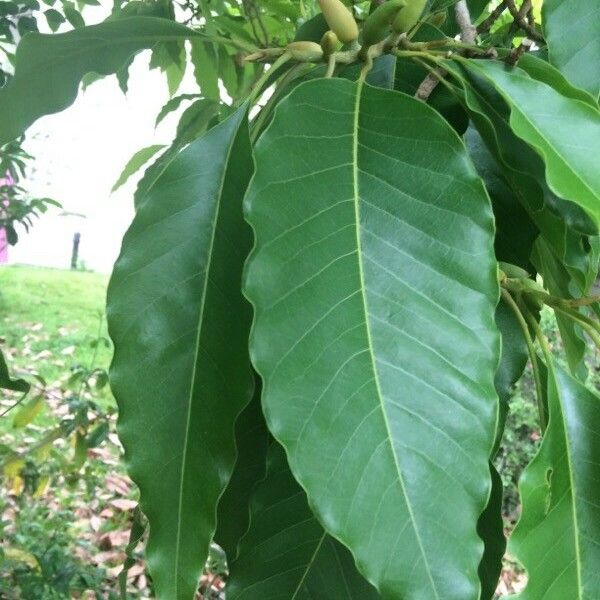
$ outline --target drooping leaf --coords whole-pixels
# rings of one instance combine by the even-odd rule
[[[487,501],[490,484],[488,461],[494,439],[497,405],[492,376],[498,360],[499,340],[493,316],[498,294],[490,202],[459,138],[437,113],[419,101],[402,94],[338,79],[313,81],[298,87],[279,105],[275,118],[256,146],[257,171],[247,195],[247,216],[255,231],[255,249],[248,264],[245,291],[256,309],[250,349],[253,361],[264,382],[263,405],[270,430],[286,448],[293,473],[307,491],[311,505],[325,528],[351,549],[362,572],[386,598],[477,598],[480,589],[477,571],[483,548],[474,526]]]
[[[219,502],[217,514],[217,529],[213,540],[225,551],[229,563],[235,559],[237,555],[239,542],[243,535],[247,531],[250,519],[250,498],[258,482],[264,478],[266,471],[267,452],[269,444],[269,435],[262,411],[260,398],[261,386],[257,377],[253,399],[239,416],[235,426],[237,456],[235,466],[228,485]]]
[[[596,156],[600,155],[600,111],[584,103],[562,95],[549,85],[530,77],[518,67],[510,68],[496,61],[484,61],[464,60],[466,68],[492,82],[511,108],[510,125],[515,134],[536,150],[544,160],[548,185],[558,196],[583,208],[594,223],[597,229],[600,224],[600,171],[597,167]]]
[[[598,66],[600,62],[600,4],[595,0],[571,0],[567,2],[559,0],[544,0],[542,12],[544,33],[548,46],[550,60],[574,85],[589,92],[597,99],[600,93],[600,70]]]
[[[191,59],[194,66],[194,75],[204,97],[218,102],[220,98],[219,81],[219,63],[217,51],[213,44],[200,40],[194,40],[191,46]]]
[[[33,33],[24,37],[17,48],[15,63],[15,74],[4,88],[0,89],[0,114],[10,116],[0,120],[0,145],[19,137],[35,120],[44,115],[61,111],[74,102],[79,84],[86,73],[93,72],[103,75],[116,73],[132,55],[163,40],[202,37],[202,34],[169,20],[151,17],[130,17],[126,19],[108,21],[65,33],[49,35]]]
[[[313,598],[329,598],[338,600],[374,600],[380,597],[376,591],[358,572],[350,553],[344,546],[327,534],[310,510],[305,493],[292,476],[283,449],[274,442],[269,450],[269,461],[266,479],[259,484],[253,497],[250,529],[241,541],[239,557],[230,564],[230,578],[227,585],[227,599],[232,600],[263,600],[267,598],[286,600],[309,600]]]
[[[241,200],[252,170],[244,107],[191,145],[168,164],[141,205],[126,236],[109,285],[107,317],[115,352],[110,372],[111,385],[119,406],[119,434],[125,448],[128,470],[141,491],[140,506],[149,519],[148,563],[158,596],[181,600],[192,600],[215,528],[216,504],[227,483],[235,461],[234,422],[252,394],[253,380],[246,349],[250,310],[241,296],[239,285],[244,257],[250,245],[250,235],[241,215]]]
[[[0,348],[0,389],[5,389],[26,394],[30,388],[30,384],[22,378],[16,379],[11,378],[9,370],[4,355]]]
[[[547,376],[547,391],[549,411],[549,424],[538,453],[523,473],[520,483],[522,506],[521,517],[509,541],[509,551],[527,568],[528,584],[524,591],[518,596],[519,600],[562,600],[566,599],[585,600],[600,597],[600,544],[600,508],[598,501],[600,482],[600,468],[597,463],[600,452],[600,398],[575,379],[550,363]]]
[[[161,150],[166,146],[160,144],[156,144],[141,149],[134,154],[127,163],[119,177],[113,186],[111,192],[115,191],[125,183],[128,179]]]

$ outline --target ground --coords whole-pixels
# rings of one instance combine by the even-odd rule
[[[25,408],[19,406],[0,419],[0,462],[2,466],[0,489],[1,534],[4,563],[0,554],[0,599],[52,600],[75,597],[116,599],[118,595],[117,573],[122,569],[137,493],[124,470],[121,447],[115,432],[116,406],[105,380],[112,353],[103,316],[108,277],[95,273],[20,266],[0,267],[0,346],[14,374],[36,382]],[[507,531],[513,526],[519,512],[517,482],[521,470],[534,454],[540,439],[530,373],[526,373],[513,394],[507,432],[496,462],[505,484],[504,514]],[[151,592],[138,547],[127,583],[135,598],[149,598]],[[517,567],[507,560],[498,591],[504,594],[522,589],[525,580]],[[56,432],[61,421],[78,422],[78,428],[68,431],[68,439],[44,441],[49,432]],[[541,322],[555,350],[561,351],[552,315],[546,311]],[[598,352],[590,352],[588,363],[590,370],[589,386],[597,387],[600,364]],[[9,408],[19,397],[15,395],[0,397],[0,412]],[[223,568],[215,553],[216,569]],[[95,590],[95,596],[84,590]]]

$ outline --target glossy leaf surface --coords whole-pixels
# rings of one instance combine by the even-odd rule
[[[576,86],[589,92],[597,99],[600,92],[600,39],[600,4],[595,0],[544,0],[543,7],[543,24],[551,62],[559,68],[568,79]]]
[[[245,108],[240,108],[232,117],[189,146],[169,164],[145,199],[127,233],[109,286],[107,316],[115,351],[110,373],[112,390],[119,404],[119,434],[124,445],[129,472],[141,491],[140,506],[149,519],[150,531],[146,555],[158,597],[187,600],[193,597],[215,527],[216,504],[230,477],[235,459],[234,422],[252,394],[253,380],[246,347],[251,311],[241,295],[239,284],[244,260],[250,245],[250,233],[242,218],[241,202],[251,171],[249,142],[245,125]]]
[[[510,552],[522,562],[528,573],[527,588],[517,597],[521,600],[563,600],[568,597],[577,600],[589,600],[600,597],[600,545],[600,506],[597,501],[600,494],[600,467],[597,460],[600,455],[600,398],[558,367],[549,364],[547,379],[547,393],[549,409],[549,425],[544,436],[539,452],[523,473],[520,483],[522,503],[522,515],[509,543]]]
[[[309,600],[316,598],[329,598],[338,600],[373,600],[380,598],[375,589],[358,573],[351,554],[344,546],[327,534],[309,508],[306,495],[291,474],[283,449],[275,442],[270,448],[267,478],[260,483],[253,498],[250,529],[241,542],[239,557],[230,564],[230,578],[227,585],[227,599],[232,600]]]
[[[151,47],[160,40],[175,40],[203,36],[182,25],[169,20],[151,17],[130,17],[126,19],[109,21],[64,33],[51,35],[32,33],[24,37],[17,49],[15,63],[15,75],[5,87],[0,90],[0,114],[11,116],[0,120],[0,145],[18,137],[39,117],[63,110],[75,101],[79,84],[86,73],[92,72],[104,75],[115,73],[138,51]]]
[[[307,491],[311,505],[326,529],[352,549],[360,569],[386,598],[477,598],[479,591],[477,568],[483,549],[474,527],[487,501],[490,484],[488,461],[495,432],[497,401],[492,378],[498,361],[499,339],[493,319],[498,293],[493,245],[493,222],[489,200],[460,139],[435,111],[409,96],[341,80],[319,80],[301,85],[279,105],[274,120],[256,147],[257,170],[247,196],[247,214],[256,234],[255,248],[247,269],[246,294],[256,307],[251,347],[252,361],[265,382],[263,405],[270,430],[286,448],[292,471]]]

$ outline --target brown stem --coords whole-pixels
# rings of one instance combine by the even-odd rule
[[[478,33],[485,33],[489,31],[497,19],[503,14],[507,7],[506,1],[503,0],[490,14],[477,28]]]
[[[535,41],[543,43],[544,39],[535,28],[535,26],[530,24],[527,19],[526,16],[531,6],[531,0],[525,0],[522,8],[520,11],[517,7],[514,0],[505,0],[507,7],[513,18],[515,24],[521,29],[527,33],[528,37]]]

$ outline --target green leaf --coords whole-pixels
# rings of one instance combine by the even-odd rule
[[[556,197],[546,185],[544,163],[532,148],[515,135],[509,124],[510,108],[491,84],[486,80],[452,63],[447,63],[447,67],[463,86],[464,101],[469,110],[471,118],[497,163],[512,191],[551,248],[556,257],[567,266],[581,288],[586,285],[593,259],[588,238],[584,233],[590,226],[595,229],[588,217],[579,206]]]
[[[213,540],[225,551],[229,562],[237,557],[239,540],[248,529],[250,517],[249,507],[250,499],[256,485],[265,475],[269,436],[261,407],[260,396],[261,388],[259,379],[257,378],[254,397],[238,418],[235,426],[237,457],[234,469],[228,485],[219,502],[217,517],[218,526]]]
[[[361,571],[386,598],[475,598],[480,590],[477,569],[484,548],[474,529],[491,489],[488,462],[494,439],[497,411],[493,374],[499,359],[499,339],[493,318],[498,296],[496,261],[493,255],[493,220],[489,200],[459,137],[437,113],[419,101],[399,93],[336,79],[311,81],[296,88],[282,103],[256,147],[256,172],[246,198],[247,217],[255,230],[255,248],[248,265],[244,291],[256,310],[250,349],[253,361],[264,382],[263,405],[270,431],[286,447],[291,467],[325,529],[352,549]]]
[[[65,22],[65,19],[62,14],[55,9],[51,8],[44,11],[44,12],[48,25],[53,32],[57,31],[61,24]]]
[[[120,187],[136,172],[154,156],[158,152],[166,146],[160,144],[152,145],[141,149],[134,154],[127,163],[118,179],[112,187],[111,192],[115,191]]]
[[[176,134],[176,141],[177,145],[183,145],[188,143],[206,131],[212,119],[216,117],[220,108],[218,104],[211,100],[202,98],[193,102],[183,113],[178,124]]]
[[[600,4],[595,0],[571,0],[567,2],[560,0],[544,0],[542,11],[544,33],[548,46],[550,60],[574,85],[589,92],[597,99],[600,92],[600,70],[598,66],[600,62]]]
[[[33,33],[25,36],[18,46],[16,54],[15,75],[4,88],[0,89],[0,113],[11,117],[0,120],[0,145],[18,137],[35,121],[42,116],[60,111],[72,104],[76,97],[79,84],[86,73],[93,72],[103,75],[115,73],[126,63],[129,57],[141,50],[152,47],[157,41],[183,39],[203,35],[175,22],[151,17],[130,17],[125,19],[109,21],[61,34],[48,35]]]
[[[600,507],[598,503],[600,480],[598,461],[600,454],[600,398],[559,368],[549,363],[547,378],[549,424],[538,453],[523,473],[520,483],[522,506],[521,517],[509,542],[509,552],[519,559],[528,572],[527,588],[517,597],[521,600],[562,600],[566,599],[585,600],[600,597],[600,544]]]
[[[502,171],[500,166],[486,146],[479,132],[471,125],[466,132],[464,138],[472,160],[480,176],[484,182],[491,199],[496,223],[495,253],[498,260],[517,265],[528,271],[532,272],[530,257],[534,243],[539,233],[537,228],[520,203],[518,198],[511,188]]]
[[[511,108],[510,125],[516,135],[536,150],[544,160],[548,185],[557,195],[578,205],[586,211],[598,229],[600,222],[600,171],[597,167],[597,157],[600,153],[600,112],[590,106],[561,94],[543,82],[533,79],[519,68],[508,69],[500,62],[463,60],[465,67],[492,82]]]
[[[194,40],[191,46],[191,59],[194,66],[194,75],[204,97],[218,102],[220,100],[219,79],[219,64],[218,55],[214,45],[200,40]]]
[[[30,384],[23,379],[11,379],[7,364],[1,349],[0,351],[0,389],[5,389],[26,394],[30,388]]]
[[[528,52],[521,57],[518,62],[518,66],[529,74],[533,78],[545,83],[563,95],[573,99],[580,100],[595,109],[599,108],[597,102],[589,93],[574,86],[563,76],[563,74],[546,61]]]
[[[325,598],[338,600],[375,600],[379,597],[375,590],[357,571],[351,555],[348,550],[326,533],[310,510],[305,493],[295,480],[290,472],[283,449],[274,442],[269,451],[269,460],[267,476],[259,485],[253,498],[251,527],[241,543],[239,557],[230,564],[230,577],[227,584],[227,600],[264,600],[268,598],[307,600],[314,598]]]
[[[182,94],[169,99],[167,102],[161,109],[159,113],[156,118],[155,125],[156,126],[169,114],[174,111],[178,110],[181,105],[183,101],[194,100],[200,98],[200,94]]]
[[[214,531],[217,502],[227,484],[235,461],[234,422],[252,395],[253,379],[246,348],[250,311],[239,290],[243,261],[252,240],[241,214],[241,201],[252,167],[246,124],[246,107],[241,107],[234,115],[188,147],[169,163],[140,207],[127,234],[108,289],[107,319],[115,350],[110,372],[112,390],[119,405],[119,434],[124,445],[129,472],[141,490],[140,506],[149,519],[150,529],[147,557],[157,596],[178,600],[192,600]]]

